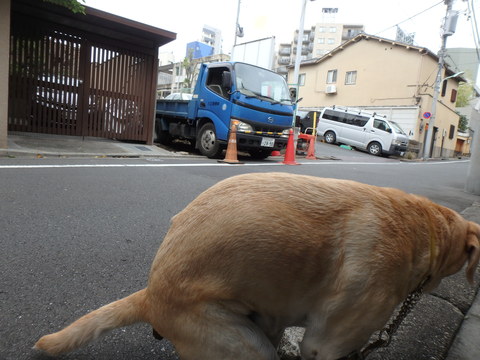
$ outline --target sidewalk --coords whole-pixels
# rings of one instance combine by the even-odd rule
[[[139,157],[181,157],[189,154],[182,152],[172,152],[155,145],[146,145],[92,137],[70,136],[65,136],[34,133],[25,133],[9,132],[8,137],[8,149],[0,149],[0,157],[60,157],[130,157],[134,158]]]

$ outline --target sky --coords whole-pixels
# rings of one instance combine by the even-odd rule
[[[415,33],[415,45],[427,48],[436,53],[441,46],[440,27],[447,8],[443,1],[437,0],[308,0],[306,4],[305,29],[322,22],[334,22],[344,24],[364,24],[366,33],[391,39],[395,37],[395,25],[400,23],[400,27],[407,33]],[[126,1],[112,0],[85,0],[85,5],[173,32],[177,34],[176,40],[160,48],[160,52],[174,53],[175,61],[181,61],[185,56],[187,43],[199,40],[203,26],[207,25],[221,30],[223,39],[222,49],[225,54],[230,54],[234,43],[235,24],[237,16],[238,0],[130,0]],[[299,28],[303,0],[240,0],[239,23],[244,29],[245,37],[237,39],[237,44],[274,36],[276,44],[292,42],[295,30]],[[453,8],[461,11],[458,21],[456,33],[447,38],[447,47],[462,47],[475,48],[475,43],[472,28],[473,18],[466,15],[467,2],[463,0],[455,0]],[[322,8],[339,8],[335,17],[323,17]],[[476,12],[476,18],[480,21],[480,0],[473,0]],[[408,21],[409,18],[433,6],[437,5]]]

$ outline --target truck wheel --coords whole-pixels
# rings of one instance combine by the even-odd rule
[[[377,142],[373,142],[369,144],[367,148],[368,152],[372,155],[378,156],[382,155],[382,147],[380,143]]]
[[[197,146],[202,155],[206,156],[209,158],[218,158],[221,156],[223,149],[220,144],[216,136],[215,128],[212,123],[207,123],[202,126],[198,134],[197,141]]]
[[[329,144],[335,144],[336,140],[336,136],[334,132],[333,131],[329,131],[324,135],[325,141]]]
[[[163,128],[161,119],[156,119],[155,124],[156,141],[164,145],[170,145],[172,142],[172,138],[168,131],[167,131]]]
[[[256,149],[258,150],[250,150],[249,153],[252,159],[261,160],[265,159],[271,155],[272,150]]]

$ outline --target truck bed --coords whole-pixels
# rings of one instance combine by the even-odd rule
[[[169,100],[161,99],[156,101],[156,115],[165,115],[169,117],[184,118],[188,118],[188,106],[191,100]]]

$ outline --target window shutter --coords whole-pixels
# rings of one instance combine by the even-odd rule
[[[453,104],[454,102],[455,104],[457,95],[457,91],[456,89],[452,89],[451,93],[451,97],[450,100]]]

